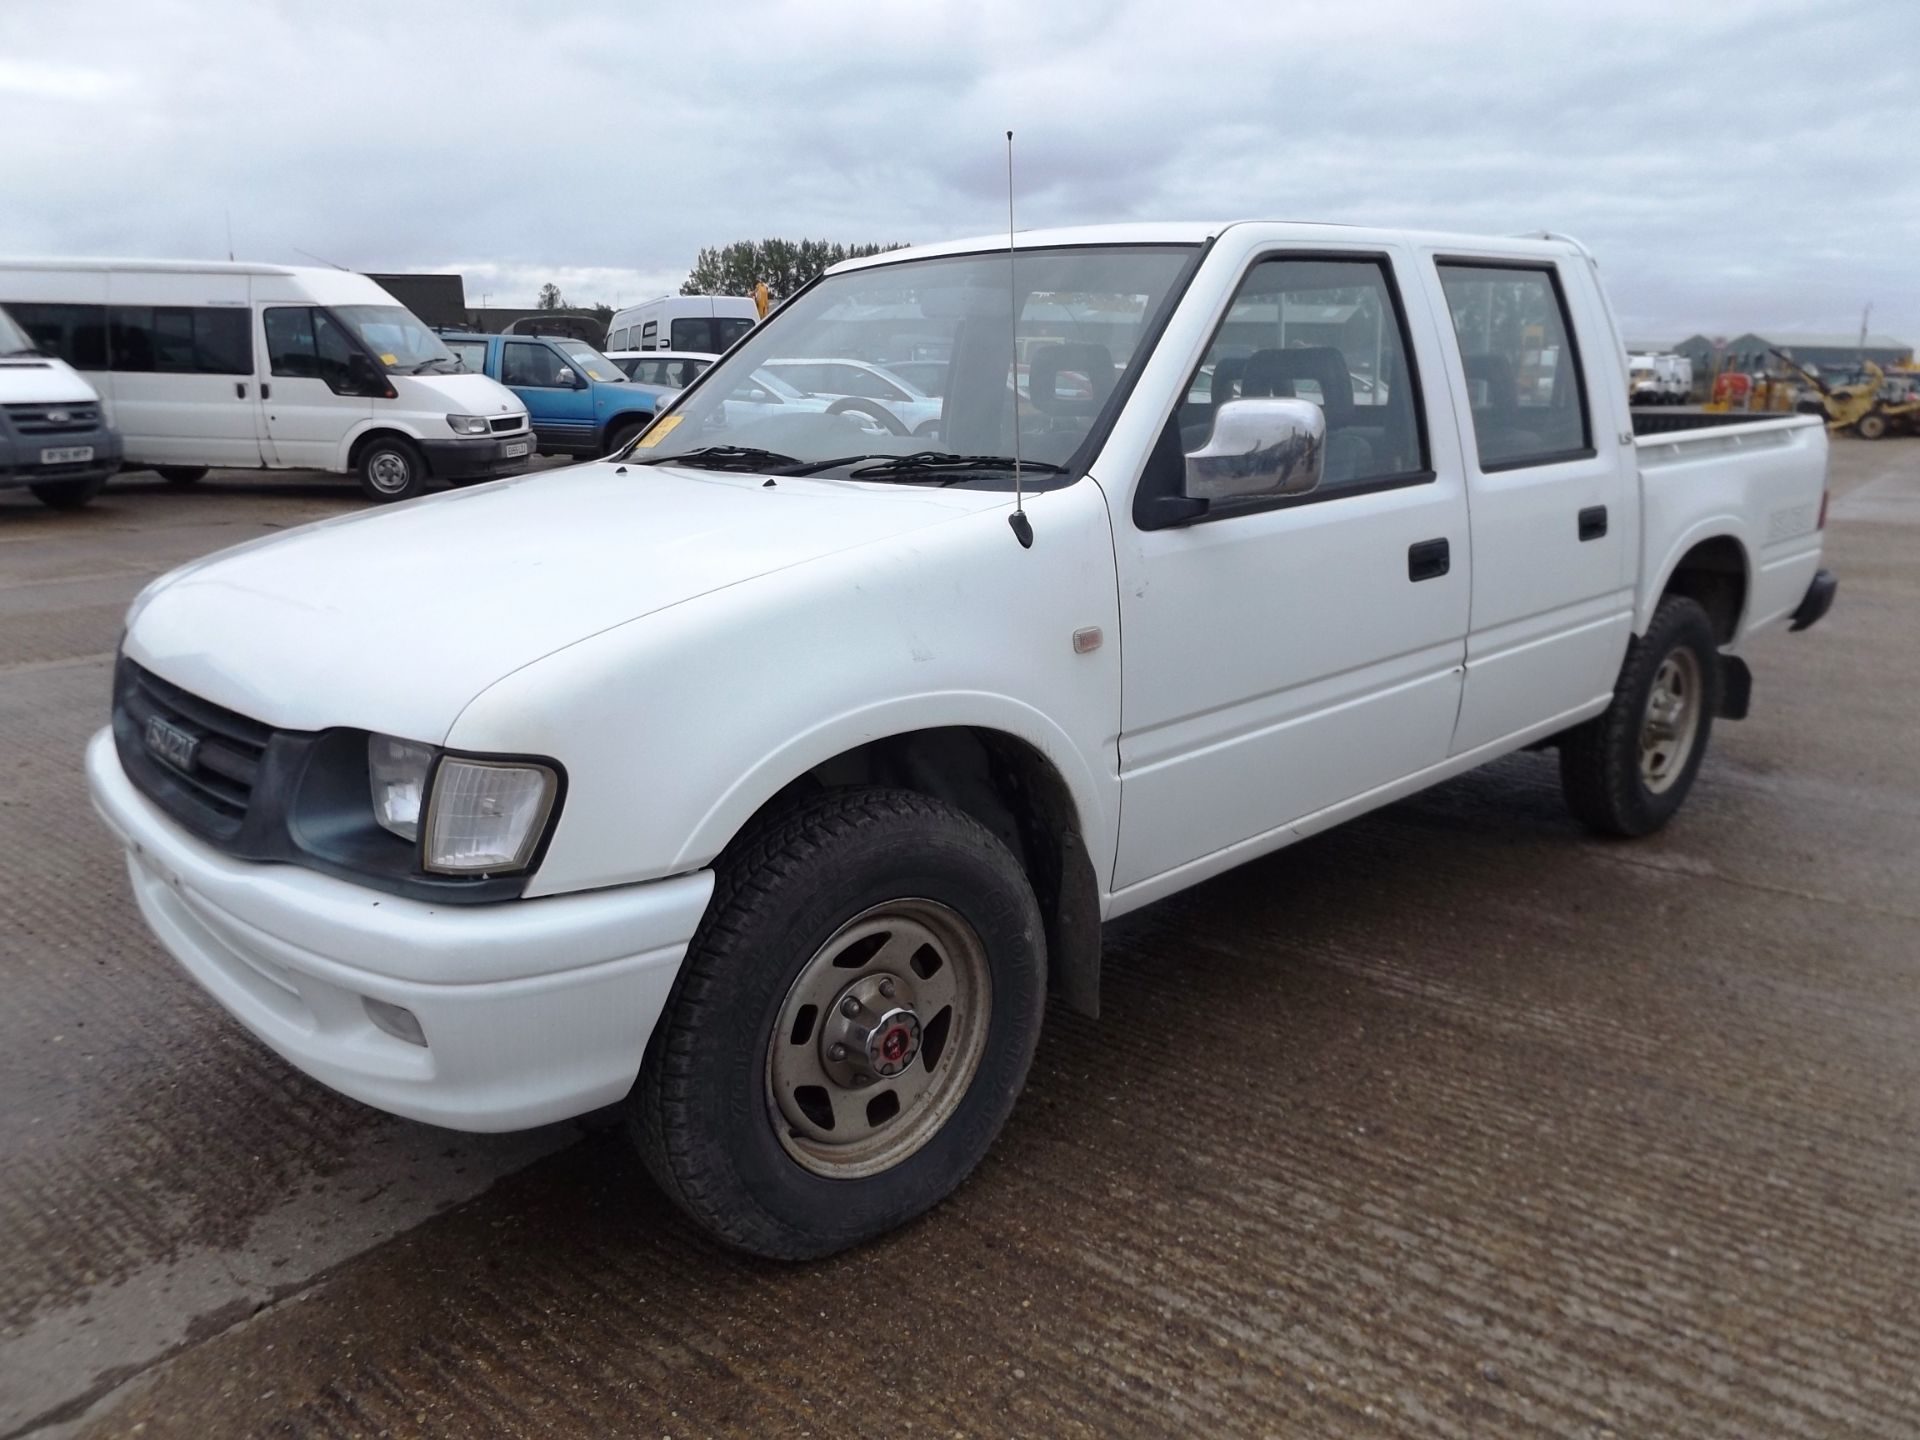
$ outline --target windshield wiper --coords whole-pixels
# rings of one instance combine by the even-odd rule
[[[46,351],[33,347],[24,347],[0,353],[0,358],[51,358]]]
[[[425,372],[428,366],[452,363],[455,368],[445,373],[460,373],[464,368],[463,363],[456,358],[442,357],[428,357],[428,358],[414,365],[408,373],[417,375]]]
[[[795,457],[755,447],[731,445],[713,445],[671,455],[646,457],[632,463],[651,465],[670,463],[719,470],[762,471],[774,467],[787,467],[799,463]]]
[[[882,479],[922,473],[993,471],[1018,469],[1053,474],[1065,473],[1066,467],[1050,462],[992,455],[958,455],[945,452],[924,451],[902,456],[875,457],[855,457],[880,459],[881,463],[865,465],[849,471],[849,479]]]

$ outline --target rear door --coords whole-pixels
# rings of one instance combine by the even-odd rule
[[[1637,484],[1630,437],[1614,433],[1625,424],[1608,321],[1590,274],[1578,258],[1432,254],[1446,311],[1445,331],[1464,382],[1452,399],[1466,457],[1474,561],[1466,688],[1451,751],[1462,754],[1577,711],[1610,691],[1629,635],[1632,611],[1630,542],[1638,531]]]
[[[248,278],[245,273],[112,273],[108,285],[108,351],[112,377],[113,411],[130,459],[156,464],[256,468],[262,463],[261,416]]]
[[[1457,712],[1468,603],[1466,500],[1460,459],[1446,411],[1437,329],[1426,305],[1402,301],[1408,254],[1392,248],[1261,245],[1256,227],[1234,227],[1228,237],[1254,236],[1226,260],[1223,240],[1208,264],[1234,264],[1233,296],[1184,382],[1136,490],[1131,517],[1115,516],[1123,630],[1122,819],[1114,888],[1148,885],[1187,866],[1257,854],[1315,816],[1443,761]],[[1184,456],[1206,442],[1217,406],[1235,398],[1285,394],[1321,405],[1327,418],[1326,474],[1318,491],[1304,497],[1217,504],[1200,516],[1179,517]]]

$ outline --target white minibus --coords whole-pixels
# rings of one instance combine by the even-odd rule
[[[604,348],[607,352],[669,350],[714,354],[722,353],[756,324],[759,317],[754,301],[745,297],[711,296],[663,296],[616,312],[610,323]]]
[[[345,270],[227,262],[0,259],[0,301],[39,349],[65,360],[92,382],[122,439],[126,466],[153,468],[172,483],[191,483],[211,468],[312,469],[355,474],[369,498],[386,503],[419,494],[432,478],[462,483],[514,473],[528,466],[532,439],[525,407],[510,391],[486,376],[469,373],[427,326],[372,280]]]

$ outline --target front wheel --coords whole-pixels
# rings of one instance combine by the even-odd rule
[[[633,441],[651,422],[651,416],[637,419],[618,422],[610,428],[607,434],[604,455],[611,456],[618,453]]]
[[[1855,427],[1860,438],[1868,440],[1879,440],[1887,434],[1889,428],[1887,418],[1878,412],[1872,412],[1860,418]]]
[[[380,438],[368,443],[359,454],[356,471],[363,493],[376,503],[391,503],[411,498],[423,492],[428,478],[425,463],[418,450],[405,440],[397,438]]]
[[[1563,793],[1575,817],[1595,832],[1622,837],[1642,837],[1664,826],[1685,800],[1704,756],[1721,697],[1719,654],[1711,623],[1703,607],[1688,597],[1670,595],[1661,601],[1644,636],[1631,640],[1609,709],[1562,736],[1559,749]]]
[[[771,1259],[820,1257],[874,1237],[931,1208],[964,1180],[997,1136],[1024,1082],[1042,1019],[1046,966],[1039,909],[1019,861],[972,817],[937,800],[904,790],[832,791],[786,810],[737,841],[717,866],[717,888],[652,1039],[629,1107],[631,1130],[652,1175],[694,1222],[725,1243]]]
[[[855,398],[838,400],[830,405],[826,413],[833,415],[850,415],[865,418],[894,436],[905,436],[909,434],[907,426],[885,407],[876,402]]]

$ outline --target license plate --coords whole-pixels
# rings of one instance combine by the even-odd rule
[[[517,458],[527,456],[530,450],[530,442],[523,441],[510,443],[504,446],[502,453],[504,458]]]
[[[87,462],[94,458],[94,448],[90,446],[45,448],[40,453],[41,463],[48,465]]]

